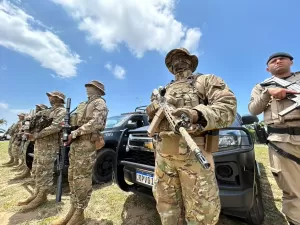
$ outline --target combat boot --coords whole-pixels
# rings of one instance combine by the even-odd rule
[[[18,160],[14,159],[13,160],[10,164],[5,165],[8,167],[11,167],[17,165],[18,164]]]
[[[73,204],[72,206],[71,204],[71,207],[66,215],[66,216],[57,219],[52,222],[51,225],[66,225],[72,217],[76,209]]]
[[[8,162],[1,164],[4,166],[11,164],[11,163],[15,160],[11,157]]]
[[[36,197],[37,198],[35,198],[28,204],[24,206],[20,209],[20,212],[28,212],[28,211],[36,209],[38,207],[46,202],[47,202],[48,189],[43,188],[42,190],[41,188]]]
[[[34,194],[30,196],[24,200],[19,201],[17,204],[19,206],[27,205],[28,204],[36,198],[38,193],[39,193],[39,189],[38,189],[33,193]]]
[[[84,215],[84,209],[79,209],[77,208],[74,213],[72,217],[68,223],[66,224],[69,225],[80,225],[84,224],[85,220]]]
[[[19,174],[18,174],[12,179],[16,180],[25,178],[30,177],[30,171],[27,167],[27,169],[23,170],[23,172]]]

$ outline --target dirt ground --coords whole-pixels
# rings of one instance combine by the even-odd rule
[[[155,207],[155,202],[150,199],[121,191],[116,184],[108,183],[109,184],[98,185],[94,186],[94,189],[90,203],[86,210],[87,224],[94,225],[161,225],[160,220]],[[0,225],[15,225],[19,224],[26,225],[46,225],[59,216],[67,212],[69,205],[69,197],[66,188],[60,204],[55,203],[55,195],[49,195],[48,202],[39,208],[31,212],[25,213],[19,213],[16,204],[19,200],[28,197],[30,189],[26,190],[24,184],[29,180],[24,180],[17,182],[12,180],[16,172],[10,168],[0,166]],[[287,225],[286,221],[280,212],[281,206],[281,192],[278,188],[270,172],[267,153],[267,149],[263,146],[256,146],[256,157],[259,162],[262,176],[261,181],[265,212],[265,218],[264,225]],[[221,215],[218,225],[244,225],[246,224],[234,218],[231,218]],[[7,152],[8,142],[0,142],[0,165],[8,160],[8,156]]]

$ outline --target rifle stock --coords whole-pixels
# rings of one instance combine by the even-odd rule
[[[274,86],[284,88],[298,92],[300,92],[300,85],[296,82],[292,82],[278,78],[279,77],[272,76],[272,77],[268,79],[261,83],[261,86],[265,86],[263,87],[270,86]],[[290,94],[292,95],[288,95],[287,98],[295,102],[294,104],[285,109],[278,113],[279,116],[284,116],[287,114],[300,107],[300,97],[294,94]]]
[[[169,105],[164,96],[165,92],[166,92],[164,88],[158,92],[157,90],[153,92],[159,93],[160,93],[160,95],[156,94],[160,107],[160,108],[156,114],[149,127],[148,132],[148,134],[151,138],[157,130],[158,127],[163,118],[166,117],[170,125],[173,132],[181,134],[190,149],[194,152],[195,156],[205,170],[210,168],[210,164],[206,159],[197,145],[190,135],[187,130],[190,129],[194,130],[192,129],[199,128],[194,126],[193,126],[189,120],[188,116],[184,114],[181,115],[180,120],[175,118],[172,114],[172,110],[174,110],[171,105]]]
[[[67,143],[71,128],[70,123],[70,113],[71,99],[69,98],[67,99],[66,108],[66,116],[65,114],[62,136],[63,146],[60,147],[57,157],[57,165],[59,173],[59,175],[57,179],[57,185],[56,198],[56,202],[60,202],[61,201],[62,191],[62,186],[63,170],[65,166],[65,157],[67,150],[68,146],[65,145],[65,143]]]

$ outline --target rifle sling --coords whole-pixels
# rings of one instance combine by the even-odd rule
[[[300,135],[300,127],[294,127],[278,128],[268,126],[267,129],[267,130],[269,134],[272,133],[283,134],[296,135]]]
[[[285,151],[280,148],[273,143],[269,141],[266,143],[277,153],[282,156],[291,160],[295,162],[299,165],[300,165],[300,158],[296,157],[296,156]]]

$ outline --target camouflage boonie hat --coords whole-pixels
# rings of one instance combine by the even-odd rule
[[[186,54],[187,57],[191,60],[192,64],[192,71],[193,73],[196,69],[198,65],[198,57],[195,55],[191,55],[187,49],[183,48],[177,48],[172,50],[166,55],[165,59],[165,63],[170,72],[173,73],[172,68],[172,58],[175,54],[182,53]]]
[[[25,117],[27,115],[24,113],[20,113],[16,115],[19,116]]]
[[[51,96],[56,97],[60,99],[63,100],[64,104],[65,102],[65,96],[62,92],[56,91],[52,91],[54,92],[48,92],[46,93],[49,98]]]
[[[95,87],[104,93],[102,94],[105,95],[105,89],[104,85],[100,82],[95,80],[92,80],[92,81],[86,84],[85,83],[85,87],[91,86]]]
[[[48,107],[46,105],[42,104],[36,104],[36,106],[42,109],[47,109]]]

